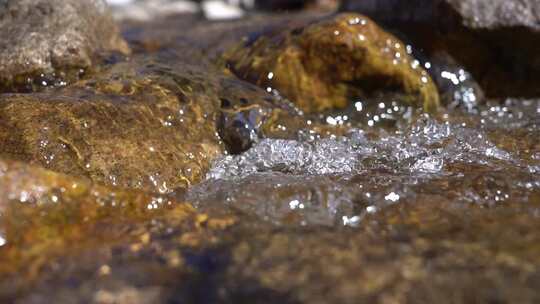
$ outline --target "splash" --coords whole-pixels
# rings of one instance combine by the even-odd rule
[[[313,141],[304,141],[273,139],[264,139],[242,155],[224,157],[215,162],[206,179],[230,179],[243,178],[258,172],[278,172],[299,175],[352,174],[368,169],[383,169],[395,172],[426,173],[444,173],[445,164],[457,162],[486,164],[493,160],[512,162],[512,156],[489,141],[487,135],[479,130],[460,125],[453,125],[447,122],[440,123],[425,114],[403,134],[398,133],[392,134],[382,131],[377,139],[368,139],[364,130],[354,129],[347,136],[320,139]]]
[[[506,151],[493,142],[489,133],[496,127],[491,114],[483,116],[485,121],[476,125],[465,123],[451,117],[442,121],[422,115],[402,131],[391,132],[366,126],[365,130],[358,128],[343,137],[315,138],[303,137],[299,140],[264,139],[242,154],[222,157],[214,163],[204,182],[191,188],[186,197],[200,210],[217,209],[224,203],[233,210],[255,216],[261,220],[277,225],[294,226],[307,226],[311,225],[356,227],[366,218],[396,204],[411,204],[436,199],[439,204],[476,204],[487,207],[493,207],[499,204],[514,202],[527,203],[540,187],[540,180],[536,175],[540,163],[532,156],[532,164],[512,151]],[[507,117],[499,128],[513,128]]]

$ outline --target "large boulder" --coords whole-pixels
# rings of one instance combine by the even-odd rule
[[[0,91],[26,91],[33,90],[41,86],[56,85],[61,85],[76,79],[94,64],[98,56],[105,52],[114,52],[129,53],[129,48],[121,37],[104,1],[98,0],[4,0],[0,2],[0,29],[2,36],[0,43]]]
[[[383,30],[369,18],[356,14],[342,14],[334,17],[306,25],[291,27],[287,30],[261,36],[229,51],[226,57],[232,70],[236,75],[271,91],[275,89],[294,102],[303,110],[311,113],[320,111],[346,107],[349,102],[381,91],[397,93],[403,101],[411,105],[422,107],[428,111],[437,108],[439,101],[437,89],[426,71],[408,54],[404,43],[393,35]]]
[[[470,71],[483,87],[487,95],[492,97],[517,96],[540,96],[540,89],[537,85],[536,75],[540,72],[540,2],[535,0],[418,0],[411,1],[399,0],[349,0],[342,3],[342,10],[363,13],[402,33],[411,42],[426,52],[428,56],[442,51],[447,52]]]

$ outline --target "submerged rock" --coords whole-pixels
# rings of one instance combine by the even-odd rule
[[[460,63],[466,67],[481,84],[489,97],[522,96],[540,96],[540,90],[536,84],[536,76],[540,71],[540,2],[533,0],[418,0],[412,1],[390,0],[366,0],[359,1],[349,0],[342,3],[342,11],[356,11],[372,17],[376,20],[404,34],[418,47],[423,48],[428,54],[446,51]]]
[[[95,64],[98,56],[104,52],[112,52],[129,53],[129,48],[121,37],[104,1],[100,0],[37,0],[9,0],[0,2],[0,29],[2,36],[0,43],[0,91],[30,91],[36,88],[51,85],[63,85],[76,79]]]
[[[428,111],[436,109],[440,101],[437,90],[428,74],[414,62],[407,52],[404,44],[397,38],[381,29],[370,19],[361,15],[351,14],[344,14],[315,23],[264,36],[232,50],[226,54],[230,67],[237,76],[255,83],[269,91],[276,90],[294,102],[304,111],[315,112],[336,108],[345,108],[350,101],[382,90],[391,91],[402,94],[403,102],[423,108]]]
[[[83,205],[87,204],[96,206],[85,206],[91,208],[106,204],[112,206],[117,205],[122,208],[147,208],[148,204],[156,203],[156,209],[166,206],[166,202],[170,200],[163,196],[146,193],[140,191],[109,187],[93,183],[89,179],[79,178],[50,171],[41,167],[7,159],[0,159],[0,213],[4,213],[8,209],[17,204],[24,204],[32,208],[38,208],[38,206],[73,203]],[[158,207],[157,200],[161,202]],[[3,222],[7,221],[4,217]]]
[[[0,266],[0,300],[4,303],[41,303],[47,299],[62,303],[155,303],[171,296],[172,291],[158,285],[166,277],[182,278],[195,281],[199,272],[194,264],[198,256],[204,257],[204,253],[194,253],[198,248],[212,245],[216,234],[235,223],[234,216],[210,216],[197,212],[189,205],[158,194],[102,186],[85,179],[75,178],[18,162],[1,159],[0,164],[0,259],[4,262]],[[158,284],[145,288],[135,287],[133,279],[140,276],[148,284]],[[49,288],[57,289],[59,297],[44,294]],[[59,282],[63,287],[46,286],[50,283],[56,286]],[[155,239],[161,239],[159,246]]]

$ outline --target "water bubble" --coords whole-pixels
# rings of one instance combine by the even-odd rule
[[[397,202],[400,198],[401,197],[397,194],[393,192],[389,193],[389,194],[385,196],[385,200],[393,202]]]

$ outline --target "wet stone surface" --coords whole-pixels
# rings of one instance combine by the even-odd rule
[[[324,16],[302,12],[292,16],[256,15],[229,22],[212,22],[186,15],[146,22],[126,22],[121,26],[134,55],[114,56],[94,67],[96,72],[68,85],[27,94],[0,94],[0,303],[8,303],[352,303],[539,303],[538,286],[540,282],[540,99],[528,98],[485,99],[471,74],[453,59],[444,56],[424,58],[415,46],[398,42],[408,63],[394,64],[397,40],[393,40],[392,57],[380,55],[390,35],[372,23],[369,34],[351,27],[347,20],[362,22],[360,15]],[[286,69],[268,79],[269,71],[257,68],[257,61],[278,62],[274,51],[316,53],[300,70]],[[295,81],[275,83],[268,93],[268,83],[238,78],[238,67],[232,67],[231,55],[248,62],[243,68],[269,80],[304,78],[320,82],[331,94],[318,96]],[[353,63],[340,56],[316,57],[346,44],[347,36],[360,34],[375,40],[369,48],[352,42],[345,54],[366,57]],[[387,76],[399,79],[397,88],[368,82],[347,82],[351,67],[359,73],[369,71],[369,77]],[[442,98],[433,111],[425,112],[427,100],[413,80],[430,72],[429,92]],[[344,86],[359,92],[376,88],[380,93],[350,95],[331,90]]]
[[[98,62],[100,56],[108,52],[129,53],[129,47],[120,35],[105,2],[101,0],[80,1],[76,0],[31,1],[7,0],[0,2],[0,30],[3,34],[0,43],[0,92],[27,92],[50,86],[64,86],[69,82],[76,81]]]
[[[383,31],[369,18],[356,14],[341,14],[330,19],[294,28],[276,35],[264,36],[249,42],[225,55],[235,75],[266,88],[270,92],[275,90],[284,96],[296,102],[301,109],[309,113],[318,112],[334,108],[344,108],[351,99],[365,97],[378,91],[396,92],[402,95],[403,102],[432,111],[439,105],[439,95],[429,75],[408,54],[405,45],[397,38]]]

